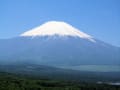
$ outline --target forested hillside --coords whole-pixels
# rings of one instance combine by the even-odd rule
[[[0,73],[0,90],[120,90],[120,86],[111,85],[103,84],[87,83],[83,82],[67,81],[54,80],[46,79],[39,79],[34,77],[20,76],[12,74],[6,73],[2,73],[4,72]]]

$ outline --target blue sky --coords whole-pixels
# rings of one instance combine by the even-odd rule
[[[89,34],[96,38],[111,44],[113,45],[120,46],[120,0],[0,0],[0,38],[8,38],[15,37],[26,31],[39,25],[47,21],[55,20],[58,21],[64,21],[70,24],[84,32]]]

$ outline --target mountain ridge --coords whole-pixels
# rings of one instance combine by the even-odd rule
[[[45,33],[49,30],[53,30],[48,27],[47,30],[44,31],[44,35],[41,36],[39,36],[39,34],[41,35],[41,29],[33,29],[33,31],[35,30],[40,31],[40,33],[36,33],[34,34],[38,34],[38,36],[32,37],[34,36],[24,36],[25,34],[24,35],[13,38],[12,39],[0,40],[0,58],[1,62],[12,63],[16,62],[17,63],[22,62],[26,62],[37,63],[45,65],[87,65],[107,65],[119,65],[120,63],[120,53],[119,48],[116,47],[111,45],[104,42],[88,36],[88,37],[86,36],[82,38],[80,37],[76,37],[68,33],[66,34],[68,35],[62,35],[64,36],[59,35],[59,32],[55,32],[61,30],[62,26],[63,28],[63,30],[61,31],[67,30],[65,31],[69,31],[68,28],[66,29],[66,24],[59,27],[59,23],[59,22],[56,23],[58,24],[56,27],[55,25],[56,30],[57,28],[61,28],[60,29],[52,32],[53,35],[48,35]],[[53,21],[51,27],[54,28],[54,23]],[[47,22],[48,26],[50,25],[51,22]],[[44,24],[43,25],[46,29],[46,24]],[[74,27],[72,30],[73,33],[74,29]],[[67,25],[67,27],[69,27],[69,25]],[[70,28],[71,30],[71,25]],[[90,41],[93,40],[95,41]],[[61,21],[60,24],[61,25]]]
[[[81,31],[69,24],[61,21],[51,21],[47,22],[37,27],[32,29],[33,30],[29,30],[25,32],[20,35],[22,37],[30,37],[30,36],[34,38],[34,37],[41,36],[52,36],[56,35],[61,36],[70,36],[77,37],[90,40],[90,41],[95,42],[95,41],[92,36],[89,35]]]

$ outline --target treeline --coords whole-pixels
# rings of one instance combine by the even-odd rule
[[[15,75],[12,75],[3,73],[1,74],[0,75],[0,90],[120,90],[120,86],[108,85],[102,84],[84,83],[69,82],[65,81],[54,80],[44,79],[29,78],[25,77],[19,77]]]

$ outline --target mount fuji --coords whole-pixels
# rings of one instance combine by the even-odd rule
[[[25,63],[34,63],[34,64],[55,66],[68,65],[72,66],[75,65],[120,65],[120,50],[119,48],[106,43],[95,38],[83,32],[64,22],[56,21],[49,21],[33,29],[23,33],[17,37],[16,37],[9,39],[1,39],[0,42],[0,63]]]

